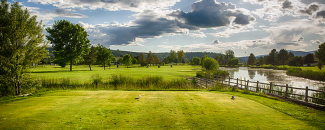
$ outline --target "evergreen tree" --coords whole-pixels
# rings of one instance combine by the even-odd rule
[[[73,24],[68,21],[64,20],[58,20],[60,21],[55,21],[52,28],[49,27],[45,29],[49,34],[46,38],[51,42],[53,49],[53,53],[57,63],[60,63],[64,67],[66,63],[70,63],[70,71],[72,71],[72,66],[74,61],[75,61],[82,56],[88,54],[89,52],[90,42],[88,38],[87,37],[88,35],[84,28],[82,27],[78,24]]]
[[[277,53],[276,49],[275,49],[271,50],[271,52],[269,54],[267,59],[268,63],[268,64],[275,65],[277,64],[276,57]]]
[[[289,54],[288,53],[285,49],[281,49],[277,55],[277,58],[280,64],[284,65],[283,66],[283,68],[285,64],[286,65],[289,58]]]
[[[311,64],[315,62],[314,59],[314,55],[310,53],[308,54],[307,54],[304,60],[304,63],[308,65],[309,67],[310,65]]]
[[[319,44],[319,48],[316,52],[315,50],[315,55],[318,59],[320,63],[325,64],[325,42],[323,43],[320,45]]]
[[[251,53],[248,59],[247,63],[248,65],[252,65],[255,64],[256,57],[255,56],[253,53]]]
[[[142,53],[141,52],[138,58],[138,63],[141,64],[142,67],[146,62],[145,55]]]
[[[147,61],[147,64],[150,64],[150,67],[153,62],[154,62],[154,58],[150,50],[149,53],[148,53],[146,61]]]
[[[0,96],[14,95],[15,94],[19,95],[22,90],[22,83],[27,91],[27,85],[24,79],[29,79],[28,72],[29,68],[32,63],[37,63],[42,59],[48,57],[48,50],[44,49],[48,46],[44,42],[43,26],[41,22],[37,22],[36,16],[30,16],[30,15],[27,9],[23,10],[17,1],[11,5],[11,9],[9,4],[6,0],[2,0],[0,7]]]

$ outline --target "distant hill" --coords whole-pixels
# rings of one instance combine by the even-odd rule
[[[204,56],[207,53],[209,58],[210,57],[211,57],[215,58],[216,56],[217,55],[221,53],[206,52],[184,52],[185,56],[188,60],[192,60],[194,56],[195,57],[200,57],[200,58]],[[127,51],[115,50],[111,50],[113,55],[116,57],[122,56],[126,54],[128,54],[132,56],[133,57],[138,56],[142,53],[143,53],[146,57],[149,52],[136,52]],[[153,53],[151,54],[157,55],[158,55],[158,56],[161,61],[169,55],[170,55],[169,52],[165,52],[161,53]],[[53,52],[52,54],[53,48],[49,47],[50,48],[46,48],[46,50],[49,50],[50,57],[53,58]]]
[[[207,53],[208,57],[212,57],[215,58],[216,56],[217,55],[221,53],[206,52],[184,52],[185,56],[188,60],[192,60],[194,56],[195,57],[202,57]],[[135,52],[125,51],[115,50],[111,50],[113,55],[116,57],[126,55],[124,54],[128,54],[134,57],[134,56],[138,56],[142,53],[146,56],[149,52]],[[165,58],[171,54],[168,52],[164,52],[162,53],[153,53],[151,54],[157,55],[158,55],[158,56],[161,61]]]
[[[304,56],[310,53],[314,54],[315,51],[303,52],[305,51],[296,51],[288,50],[288,52],[292,52],[294,55],[295,56]],[[235,58],[239,58],[241,64],[242,63],[243,63],[247,61],[249,56],[245,56],[247,57],[237,57]],[[262,56],[263,57],[267,55],[259,55],[254,57],[258,58]]]

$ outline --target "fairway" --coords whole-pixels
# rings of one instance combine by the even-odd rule
[[[193,77],[196,75],[196,71],[201,71],[201,66],[177,65],[172,66],[174,67],[166,66],[161,66],[159,69],[158,66],[150,66],[149,68],[143,67],[141,67],[138,65],[131,66],[131,68],[126,68],[125,66],[121,66],[121,68],[118,68],[115,66],[109,68],[107,66],[105,71],[103,67],[96,66],[92,66],[92,71],[90,71],[88,66],[86,65],[78,65],[80,66],[75,66],[73,67],[73,71],[69,71],[69,67],[61,68],[63,67],[48,66],[42,67],[44,66],[40,66],[36,68],[31,68],[31,74],[35,76],[39,76],[40,78],[47,79],[51,79],[68,78],[82,82],[87,82],[91,80],[91,76],[99,74],[105,80],[109,78],[112,74],[128,76],[135,78],[141,78],[147,76],[161,76],[165,79],[169,80],[170,79],[175,79],[185,77]]]
[[[189,92],[175,91],[60,91],[62,92],[49,93],[39,97],[34,97],[23,100],[8,103],[0,105],[0,129],[261,129],[265,130],[284,129],[318,129],[307,123],[251,100],[237,96],[236,100],[231,100],[231,95],[219,92],[197,92],[193,91]],[[138,95],[142,95],[140,99],[136,99]]]

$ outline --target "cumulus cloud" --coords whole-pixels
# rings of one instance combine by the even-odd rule
[[[217,39],[213,41],[213,44],[220,44],[221,42]]]
[[[325,10],[322,11],[318,12],[317,11],[316,18],[325,18]]]
[[[197,31],[201,29],[210,28],[214,28],[227,26],[232,23],[235,26],[247,26],[251,22],[255,20],[252,16],[247,13],[249,11],[242,9],[236,9],[234,4],[228,3],[219,3],[212,0],[203,0],[193,4],[191,7],[192,11],[190,12],[184,12],[179,10],[163,11],[146,10],[136,15],[136,20],[131,21],[125,24],[120,24],[113,26],[111,24],[95,25],[87,25],[84,23],[80,22],[86,29],[91,38],[90,39],[91,41],[96,43],[99,42],[106,45],[127,45],[133,42],[137,42],[137,38],[145,39],[148,38],[160,37],[165,34],[187,34],[194,37],[205,37],[205,34],[200,32],[198,33],[189,33],[189,31]]]
[[[302,10],[299,10],[300,13],[304,14],[313,15],[311,14],[319,9],[319,6],[315,4],[310,5],[309,7]]]
[[[189,36],[194,37],[198,37],[203,38],[207,36],[202,32],[198,32],[200,33],[189,33]]]
[[[69,12],[68,13],[65,9],[61,9],[57,8],[51,13],[52,12],[47,12],[50,14],[57,15],[58,16],[65,17],[80,18],[85,18],[89,17],[82,14]]]
[[[104,9],[112,11],[125,10],[129,10],[137,12],[140,12],[147,9],[166,9],[176,4],[176,2],[178,2],[181,0],[28,0],[28,2],[39,3],[45,5],[51,4],[52,5],[59,8],[74,8],[89,9],[93,10],[98,9]]]
[[[209,44],[202,43],[198,43],[198,44],[181,45],[158,45],[158,47],[170,49],[177,50],[185,50],[183,51],[188,52],[194,51],[196,52],[204,50],[206,51],[210,51],[223,50],[223,48],[221,48],[218,46],[213,45]]]
[[[298,40],[298,42],[304,42],[304,38],[302,37],[301,36]]]
[[[287,0],[283,2],[282,7],[284,9],[289,8],[290,10],[293,6],[292,7],[292,2],[291,2],[288,0]]]
[[[318,40],[312,40],[309,42],[317,44],[321,44],[322,43]]]

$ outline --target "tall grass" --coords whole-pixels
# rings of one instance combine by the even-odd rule
[[[112,75],[108,80],[104,80],[101,76],[97,75],[93,75],[91,81],[84,83],[80,83],[76,81],[69,79],[65,78],[59,79],[46,79],[48,80],[43,79],[42,82],[42,88],[49,89],[78,89],[101,90],[197,90],[200,88],[194,83],[186,79],[181,79],[165,80],[164,81],[162,76],[148,76],[137,79],[138,78],[134,78],[120,74],[121,75]]]
[[[325,71],[317,71],[307,70],[303,70],[300,68],[289,68],[286,73],[288,75],[300,77],[306,78],[314,80],[325,81]]]

